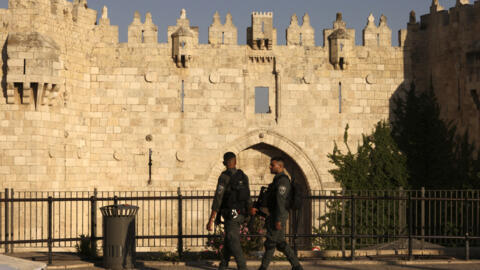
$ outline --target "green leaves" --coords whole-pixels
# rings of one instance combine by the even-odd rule
[[[357,153],[352,153],[348,141],[348,125],[346,126],[344,136],[344,143],[347,150],[345,154],[339,149],[336,142],[332,154],[327,155],[332,163],[338,167],[329,171],[334,177],[337,182],[341,183],[342,187],[347,190],[363,190],[394,189],[407,186],[408,173],[406,167],[406,157],[402,155],[391,135],[391,130],[389,124],[384,121],[381,121],[376,124],[372,134],[367,136],[363,135],[362,140],[357,149]]]
[[[453,122],[447,123],[440,118],[440,108],[432,88],[427,91],[417,91],[413,83],[403,99],[398,97],[393,100],[394,107],[393,136],[402,152],[407,156],[407,166],[410,174],[409,183],[412,188],[417,189],[424,187],[428,189],[453,189],[480,188],[480,181],[476,175],[480,170],[479,154],[475,154],[475,147],[470,141],[466,130],[463,136],[459,136],[457,129]]]

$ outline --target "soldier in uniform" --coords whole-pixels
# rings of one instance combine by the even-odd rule
[[[275,176],[271,184],[269,184],[267,191],[267,207],[270,214],[266,219],[265,225],[267,230],[265,245],[265,250],[259,270],[266,270],[268,267],[273,257],[275,249],[277,249],[285,254],[286,257],[292,266],[292,270],[301,270],[303,269],[299,262],[299,261],[292,248],[287,244],[285,236],[285,229],[286,223],[289,213],[287,208],[288,204],[288,199],[291,188],[290,178],[284,173],[284,159],[280,157],[275,157],[271,159],[270,168],[270,172],[275,175]],[[255,208],[252,212],[256,210]]]
[[[217,214],[220,214],[224,220],[224,228],[225,232],[224,247],[222,251],[222,258],[218,269],[226,269],[231,256],[234,256],[239,270],[247,270],[246,261],[242,249],[240,241],[240,225],[244,223],[245,218],[248,213],[252,213],[252,202],[250,197],[250,193],[248,177],[240,170],[236,168],[236,158],[235,154],[231,152],[224,153],[223,162],[226,168],[219,177],[212,206],[212,212],[207,227],[207,231],[212,231]]]

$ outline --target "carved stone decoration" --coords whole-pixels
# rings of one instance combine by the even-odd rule
[[[276,36],[276,30],[273,26],[273,12],[252,12],[252,25],[247,28],[247,44],[249,44],[253,50],[272,50],[275,42]]]
[[[432,4],[430,8],[431,13],[433,13],[444,10],[444,7],[440,5],[439,0],[432,0]]]
[[[379,26],[381,27],[383,26],[387,26],[387,18],[386,16],[382,14],[380,18]]]
[[[313,82],[314,78],[313,74],[311,72],[307,72],[304,76],[303,78],[303,82],[306,84],[311,84]]]
[[[413,9],[410,13],[409,18],[409,22],[410,24],[414,24],[417,23],[416,14],[414,10]]]
[[[463,5],[467,5],[471,3],[470,2],[469,0],[457,0],[456,3],[456,7]]]
[[[275,60],[275,56],[269,55],[252,55],[248,57],[252,63],[270,63],[274,61]]]
[[[85,147],[78,147],[77,150],[77,155],[78,159],[82,159],[86,157],[86,151]]]
[[[120,161],[122,160],[124,155],[123,154],[121,151],[116,150],[115,152],[114,150],[113,157],[116,161]]]
[[[157,73],[155,72],[147,72],[145,75],[145,81],[150,83],[158,81],[157,80]]]
[[[102,25],[110,25],[110,21],[108,15],[108,10],[107,6],[103,6],[102,11],[101,17],[99,21],[99,24]]]
[[[217,10],[214,14],[213,19],[212,25],[214,26],[218,26],[222,25],[221,22],[220,16]]]
[[[178,150],[176,153],[176,157],[177,161],[181,162],[185,162],[185,154],[182,150]]]
[[[105,6],[103,6],[102,10],[102,14],[101,18],[103,19],[107,19],[108,17],[108,8]]]
[[[368,18],[367,26],[375,26],[375,22],[374,24],[375,18],[371,12]]]
[[[220,77],[218,73],[216,72],[212,72],[209,76],[209,81],[213,84],[219,83],[220,81]]]
[[[28,83],[25,83],[23,89],[22,104],[30,104],[30,97],[32,96],[33,90],[32,85]]]
[[[15,103],[14,100],[15,87],[13,83],[7,83],[7,104],[13,104]]]
[[[49,149],[48,152],[49,158],[55,158],[57,155],[56,150],[52,149]]]
[[[60,87],[59,86],[54,84],[53,86],[52,84],[52,87],[50,97],[50,101],[48,105],[50,106],[54,105],[54,101],[56,100],[58,96],[60,91]]]
[[[366,77],[366,82],[369,84],[375,84],[376,82],[375,76],[371,74],[368,74]]]

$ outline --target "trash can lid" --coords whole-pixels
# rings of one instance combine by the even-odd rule
[[[120,204],[118,205],[111,205],[105,206],[100,208],[101,211],[103,216],[108,217],[114,216],[123,217],[135,216],[137,214],[139,207],[137,206],[130,205],[124,204]]]

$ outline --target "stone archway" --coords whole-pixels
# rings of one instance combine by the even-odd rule
[[[283,156],[286,160],[286,167],[287,173],[302,185],[308,194],[313,190],[323,190],[320,177],[313,163],[299,146],[287,138],[273,131],[267,130],[255,130],[239,138],[223,149],[218,155],[211,169],[208,179],[209,185],[215,186],[218,176],[224,169],[222,162],[223,154],[228,151],[234,152],[238,158],[238,167],[245,171],[250,179],[251,190],[259,192],[261,185],[266,185],[272,181],[273,177],[269,171],[269,165],[270,159],[274,156]],[[310,200],[306,202],[300,213],[300,217],[298,221],[297,233],[302,234],[310,234],[312,231],[312,212]],[[301,239],[297,242],[302,246],[309,246],[308,239]],[[294,220],[292,217],[288,229],[291,234]]]
[[[231,151],[238,155],[244,150],[256,145],[263,144],[269,145],[280,150],[288,156],[298,164],[299,169],[303,172],[308,190],[323,190],[322,182],[319,174],[313,163],[299,146],[284,136],[276,132],[269,130],[256,130],[250,132],[243,136],[235,140],[219,151],[214,161],[213,161],[207,181],[209,186],[216,186],[216,182],[220,174],[224,169],[222,162],[223,154],[228,151]]]
[[[268,184],[272,182],[274,176],[270,172],[269,165],[271,158],[279,156],[285,158],[285,169],[287,175],[304,189],[304,194],[309,194],[309,191],[306,178],[302,170],[297,163],[293,159],[280,149],[264,143],[260,143],[252,146],[240,152],[237,156],[237,165],[248,175],[250,182],[250,189],[257,194],[260,190],[262,186],[268,186]],[[301,234],[308,234],[312,232],[311,205],[310,201],[306,200],[302,208],[296,212],[290,213],[289,222],[287,226],[287,232],[291,234],[295,232],[293,228],[296,228],[296,233]],[[309,246],[309,240],[304,238],[297,240],[297,244],[301,247]]]

